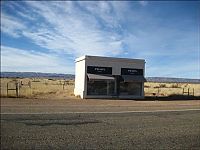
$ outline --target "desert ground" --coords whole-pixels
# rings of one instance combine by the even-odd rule
[[[73,95],[74,84],[74,80],[63,80],[27,78],[25,79],[11,79],[3,78],[1,81],[1,149],[91,149],[200,149],[200,100],[198,99],[200,88],[200,84],[154,83],[145,83],[145,95],[148,96],[145,100],[127,100],[91,99],[83,100]],[[177,100],[171,97],[162,101],[160,98],[172,95],[186,95],[186,99],[183,100],[179,99]],[[19,83],[18,99],[16,93],[16,83]],[[183,87],[186,91],[190,88],[190,93],[183,93]],[[187,95],[194,95],[192,98]],[[158,97],[152,99],[150,97]],[[193,97],[197,98],[195,101]],[[7,90],[7,88],[12,90]]]
[[[7,91],[7,89],[16,89],[16,83],[19,83],[19,97],[32,98],[45,98],[50,99],[48,98],[64,99],[73,96],[74,82],[73,80],[65,80],[57,79],[29,78],[25,78],[21,79],[17,78],[1,78],[1,97],[16,97],[16,90],[11,90]]]
[[[172,110],[199,109],[200,109],[200,100],[194,100],[162,101],[145,101],[123,100],[117,100],[89,99],[85,100],[79,99],[34,99],[27,98],[29,99],[21,98],[1,98],[1,113],[7,113],[11,114],[18,113],[22,114],[25,113],[60,113],[68,113],[95,112],[95,113],[102,112],[122,112],[143,111],[147,111]]]
[[[35,78],[21,78],[23,79],[17,78],[1,78],[1,97],[16,97],[35,98],[60,99],[75,98],[73,94],[74,86],[74,80],[55,79]],[[176,95],[181,96],[196,96],[200,97],[200,84],[184,83],[161,83],[149,82],[145,82],[144,88],[145,92],[145,96],[153,97],[157,96],[158,97],[163,97]],[[18,83],[18,95],[16,95],[16,83]]]

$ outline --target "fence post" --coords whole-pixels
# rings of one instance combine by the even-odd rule
[[[160,88],[158,86],[158,95],[159,97]]]
[[[32,95],[31,85],[31,81],[28,81],[28,85],[30,90],[30,95]]]
[[[189,88],[188,89],[188,97],[190,95]]]
[[[17,81],[16,86],[16,96],[19,97],[19,83]]]
[[[194,87],[193,89],[193,97],[194,95]]]
[[[29,88],[31,88],[31,81],[29,81],[28,84]]]
[[[8,82],[7,84],[7,98],[8,96]]]

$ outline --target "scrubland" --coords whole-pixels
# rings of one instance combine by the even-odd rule
[[[188,83],[161,83],[149,82],[145,82],[144,87],[145,92],[145,96],[153,96],[151,95],[159,96],[163,96],[180,95],[187,95],[196,96],[200,96],[200,84]]]
[[[42,98],[55,99],[53,98],[61,99],[76,98],[73,94],[74,86],[74,80],[55,79],[37,78],[1,78],[1,87],[0,85],[1,93],[1,97],[16,97],[16,82],[19,90],[18,95],[19,97],[32,98]],[[162,97],[174,95],[185,95],[200,96],[200,84],[186,83],[171,83],[145,82],[144,86],[145,96],[155,97],[156,96]]]
[[[16,87],[16,83],[19,83],[19,97],[34,98],[60,98],[60,99],[68,97],[68,98],[73,96],[74,82],[73,80],[64,80],[58,79],[60,80],[54,79],[34,78],[12,79],[14,78],[1,78],[1,97],[15,97],[16,95]],[[6,90],[8,89],[14,89],[12,90]]]

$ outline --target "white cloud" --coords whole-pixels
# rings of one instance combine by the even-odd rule
[[[43,61],[41,57],[47,57],[47,63],[50,59],[55,60],[55,64],[61,63],[61,60],[57,60],[57,56],[52,55],[56,53],[57,55],[68,54],[71,56],[76,57],[83,55],[117,56],[133,58],[143,58],[148,61],[147,65],[152,65],[148,71],[150,76],[153,68],[164,68],[163,70],[169,70],[168,75],[172,72],[180,73],[183,69],[176,67],[176,63],[188,67],[186,69],[190,70],[192,65],[195,66],[192,70],[195,72],[199,71],[195,64],[198,64],[197,51],[197,32],[194,34],[193,28],[185,29],[192,26],[182,26],[182,24],[189,24],[185,18],[183,22],[180,20],[176,22],[170,23],[172,17],[167,19],[163,18],[160,18],[158,14],[149,13],[149,11],[142,8],[140,12],[133,9],[134,4],[140,4],[141,6],[145,6],[149,3],[147,1],[131,2],[111,1],[107,2],[101,1],[94,2],[90,1],[77,2],[65,1],[46,2],[32,1],[26,1],[23,6],[16,2],[12,2],[10,6],[17,16],[12,14],[8,15],[4,12],[1,13],[1,31],[10,35],[16,38],[20,37],[24,37],[43,48],[47,49],[52,53],[39,56],[39,53],[34,53],[34,57],[30,51],[18,50],[18,52],[12,51],[15,56],[20,58],[20,53],[27,55],[27,59],[33,60],[35,56]],[[18,64],[14,67],[20,66],[22,69],[25,58],[18,62],[14,63],[12,62],[13,54],[4,52],[4,62],[10,62],[10,68],[14,64]],[[53,70],[58,70],[60,65],[53,66],[45,67]],[[189,63],[194,59],[195,63]],[[167,57],[172,60],[166,61]],[[173,69],[167,68],[171,65]],[[38,68],[31,66],[36,70]],[[50,54],[53,58],[49,58]],[[37,62],[35,64],[37,67]]]
[[[146,6],[148,3],[148,1],[139,1],[139,4],[143,6]]]
[[[3,13],[1,13],[1,31],[10,35],[16,38],[21,36],[21,31],[25,29],[27,27],[21,22],[23,21],[18,20],[18,19],[7,15]]]
[[[81,7],[86,9],[91,14],[98,18],[103,22],[103,26],[110,28],[115,28],[120,27],[120,23],[116,15],[114,10],[113,10],[114,8],[112,4],[113,3],[102,1],[98,1],[94,3],[95,2],[89,1],[87,2],[79,2],[79,4]]]
[[[34,5],[33,6],[37,8],[39,12],[45,19],[45,20],[54,25],[57,32],[57,33],[50,34],[57,39],[54,38],[54,40],[49,42],[47,41],[43,42],[46,43],[45,47],[49,49],[54,48],[54,49],[59,48],[62,43],[64,51],[72,52],[77,56],[79,56],[85,54],[108,55],[115,55],[117,50],[122,52],[122,48],[120,44],[116,50],[116,46],[112,47],[112,42],[117,42],[109,37],[114,36],[116,36],[116,33],[102,30],[99,27],[98,20],[92,15],[87,14],[81,11],[72,5],[69,7],[73,7],[75,9],[70,9],[70,8],[66,6],[70,10],[70,14],[66,13],[62,14],[58,12],[62,12],[65,10],[56,10],[52,11],[51,6],[52,5],[45,5],[43,8],[43,5],[39,5],[34,3]],[[106,6],[102,6],[100,7],[104,7]],[[31,4],[32,6],[32,3],[28,3]],[[100,8],[103,9],[105,8]],[[54,43],[53,45],[51,44]]]
[[[62,60],[59,55],[53,54],[49,54],[33,51],[29,51],[11,47],[1,45],[1,71],[22,71],[26,72],[27,71],[44,72],[48,72],[67,73],[74,73],[74,67],[70,61],[68,61],[62,62]]]
[[[31,26],[27,27],[23,24],[17,24],[16,19],[12,19],[8,20],[4,19],[1,21],[6,25],[10,32],[14,34],[12,35],[19,38],[20,34],[32,40],[36,44],[40,46],[56,52],[62,51],[66,52],[75,56],[86,55],[97,55],[110,56],[117,55],[123,52],[123,48],[122,44],[113,44],[118,42],[122,42],[121,38],[123,38],[113,30],[104,30],[100,25],[99,21],[103,20],[108,26],[117,27],[119,24],[115,18],[115,17],[111,15],[111,10],[112,6],[108,3],[99,1],[97,5],[96,2],[87,2],[85,6],[85,2],[79,3],[84,7],[90,11],[90,13],[86,13],[86,12],[76,7],[77,3],[67,2],[50,2],[52,3],[28,1],[30,2],[26,2],[30,8],[32,12],[32,16],[18,12],[21,16],[29,19],[33,19],[33,15],[44,19],[43,23],[39,24],[32,24]],[[97,11],[92,12],[92,6],[96,5]],[[2,30],[7,33],[8,33],[5,27]],[[100,20],[98,19],[98,15],[100,16]]]
[[[17,14],[18,14],[25,19],[27,19],[32,20],[32,21],[36,19],[36,18],[31,15],[32,14],[27,14],[27,11],[26,14],[21,12],[17,12]]]

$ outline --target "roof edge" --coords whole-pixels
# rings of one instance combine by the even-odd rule
[[[139,59],[129,58],[125,58],[113,57],[99,56],[84,55],[84,56],[79,57],[75,59],[75,62],[77,62],[87,59],[102,59],[100,60],[109,59],[114,60],[119,61],[117,60],[124,61],[131,61],[135,60],[136,61],[145,62],[145,60],[143,59]]]

